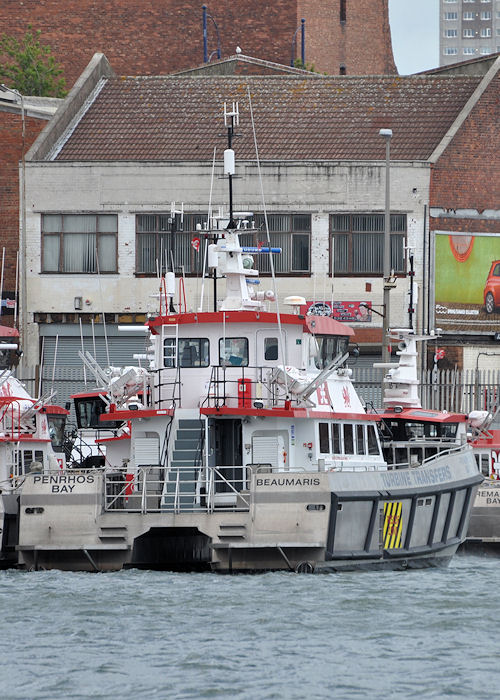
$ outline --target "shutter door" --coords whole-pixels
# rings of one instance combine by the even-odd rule
[[[71,395],[80,392],[93,390],[97,387],[94,376],[87,370],[84,371],[83,363],[78,354],[82,349],[81,337],[75,335],[69,336],[60,335],[57,339],[57,356],[56,352],[56,336],[43,336],[42,394],[46,394],[53,389],[57,392],[52,402],[64,407],[66,403],[71,401]],[[84,338],[84,350],[95,356],[101,367],[112,366],[138,365],[140,361],[134,360],[133,355],[145,353],[146,333],[132,336],[116,335],[108,337],[109,364],[107,360],[106,343],[104,337],[90,337]],[[73,415],[70,421],[74,422]],[[141,361],[144,367],[145,361]]]
[[[281,435],[273,436],[252,436],[252,464],[271,464],[272,467],[279,468],[283,466],[283,456],[284,442]]]

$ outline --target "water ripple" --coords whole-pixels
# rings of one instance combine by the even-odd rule
[[[456,557],[448,569],[404,572],[352,573],[312,576],[277,573],[254,576],[226,576],[134,571],[106,574],[0,571],[0,630],[3,652],[0,673],[0,697],[4,700],[108,699],[133,700],[143,699],[242,698],[246,700],[317,699],[470,698],[484,700],[497,697],[500,679],[497,631],[500,620],[498,576],[500,560],[468,556]]]

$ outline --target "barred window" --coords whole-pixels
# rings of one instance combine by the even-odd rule
[[[331,214],[330,219],[331,238],[333,242],[334,266],[334,274],[366,274],[379,275],[383,273],[384,222],[385,218],[384,214]],[[397,274],[406,274],[405,249],[407,218],[405,214],[390,214],[391,267]]]
[[[197,229],[198,223],[204,230],[207,219],[207,214],[184,214],[183,222],[177,214],[174,221],[169,214],[141,214],[136,216],[136,270],[137,274],[156,275],[161,270],[162,274],[171,269],[172,257],[176,269],[183,269],[186,274],[201,274],[203,263],[203,246],[194,246],[193,241],[196,236],[203,237]]]
[[[117,272],[117,214],[44,214],[42,218],[42,272],[51,273],[77,273],[84,274]]]
[[[194,238],[199,238],[203,243],[207,214],[184,214],[182,224],[179,217],[173,222],[169,214],[141,214],[136,216],[136,270],[137,274],[156,275],[161,267],[162,273],[170,269],[172,256],[176,269],[183,269],[186,274],[201,274],[203,267],[203,245],[197,246],[193,245]],[[271,247],[278,247],[282,249],[281,254],[273,255],[274,266],[276,274],[308,273],[310,269],[310,248],[311,216],[300,214],[267,214]],[[264,214],[255,214],[255,230],[240,231],[239,236],[241,245],[257,246],[261,244],[267,246],[267,238]],[[257,254],[255,258],[255,268],[264,274],[270,273],[270,263],[268,254]],[[197,231],[198,223],[203,230]]]
[[[309,214],[273,214],[267,215],[271,247],[280,247],[282,252],[273,256],[274,269],[277,274],[290,274],[297,273],[302,274],[310,272],[310,252],[311,218]],[[255,231],[249,231],[245,233],[240,233],[240,245],[257,246],[261,244],[267,246],[267,236],[264,214],[255,214]],[[262,274],[270,273],[270,267],[269,254],[260,254],[255,256],[254,266]]]

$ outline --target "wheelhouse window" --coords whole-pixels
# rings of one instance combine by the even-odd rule
[[[107,407],[105,402],[100,395],[84,397],[79,398],[75,397],[74,402],[77,424],[78,428],[107,429],[113,430],[118,428],[123,425],[123,421],[112,421],[100,422],[100,416],[106,413]]]
[[[249,362],[248,347],[248,339],[242,337],[240,338],[221,338],[219,341],[219,361],[221,366],[248,366]]]
[[[315,365],[317,369],[323,369],[329,365],[339,354],[342,355],[347,352],[349,341],[349,337],[325,336],[316,336],[316,341],[318,345],[318,352],[315,357]]]
[[[170,214],[142,214],[136,215],[136,273],[143,275],[157,275],[160,270],[162,274],[171,269],[172,257],[175,269],[181,270],[186,274],[201,274],[203,265],[203,245],[197,243],[196,239],[201,240],[204,236],[204,232],[196,229],[198,225],[204,230],[207,222],[207,214],[190,213],[183,216],[182,221],[179,214],[172,218]]]
[[[167,367],[209,367],[209,340],[206,338],[179,338],[177,342],[177,356],[176,358],[175,347],[176,342],[174,338],[168,338],[164,340],[164,366]]]
[[[274,270],[278,274],[310,273],[310,254],[311,216],[307,214],[268,214],[267,217],[271,247],[281,248],[282,253],[273,255]],[[255,214],[255,231],[240,232],[240,245],[257,246],[268,246],[265,219],[264,214]],[[254,266],[261,274],[269,274],[271,270],[268,254],[256,254],[254,260]]]
[[[117,215],[111,214],[44,214],[42,218],[42,273],[73,273],[86,274],[109,273],[117,272],[117,234],[118,228]]]
[[[334,259],[334,274],[359,275],[383,275],[383,256],[385,217],[383,214],[348,214],[331,214],[330,219],[330,228]],[[405,274],[405,248],[407,228],[407,218],[405,214],[390,214],[391,268],[398,274]]]

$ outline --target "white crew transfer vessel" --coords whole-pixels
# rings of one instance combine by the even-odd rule
[[[49,404],[52,395],[35,399],[30,396],[23,385],[13,374],[19,339],[18,331],[8,327],[0,326],[0,568],[7,568],[17,565],[18,556],[17,552],[19,524],[19,495],[21,487],[27,475],[57,473],[65,469],[64,440],[64,432],[67,410]]]
[[[378,415],[367,415],[354,389],[347,364],[350,328],[330,318],[299,315],[300,297],[287,298],[288,313],[271,310],[274,292],[257,292],[258,271],[253,267],[253,256],[277,254],[269,248],[249,249],[239,244],[239,222],[230,202],[229,225],[216,233],[208,252],[209,267],[226,277],[226,294],[217,311],[172,312],[173,280],[168,276],[158,315],[146,323],[152,365],[146,374],[130,368],[98,392],[100,423],[128,428],[105,442],[105,466],[97,469],[73,469],[51,475],[29,475],[22,486],[19,556],[21,566],[95,571],[135,567],[233,572],[279,570],[317,572],[364,568],[403,569],[447,564],[464,538],[480,476],[469,445],[454,445],[426,460],[389,468],[383,456],[377,429]],[[234,173],[234,154],[225,155],[226,174]]]

